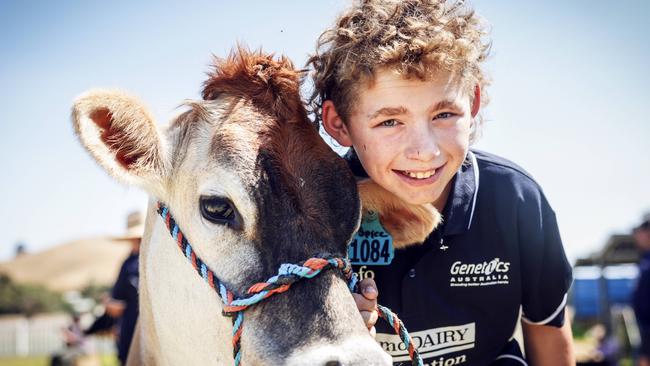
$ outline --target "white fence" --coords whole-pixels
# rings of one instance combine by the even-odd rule
[[[70,324],[71,320],[69,315],[63,314],[50,314],[28,318],[21,316],[6,316],[0,317],[0,357],[26,356],[37,355],[47,355],[63,349],[64,345],[62,334],[62,330]],[[90,344],[90,348],[95,351],[101,353],[111,353],[115,352],[114,343],[111,338],[103,337],[90,337],[88,340]]]

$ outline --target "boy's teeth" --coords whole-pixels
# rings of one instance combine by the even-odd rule
[[[419,179],[424,179],[428,178],[434,174],[435,174],[435,170],[431,170],[433,171],[421,172],[416,172],[404,171],[404,174],[410,177],[410,178]]]

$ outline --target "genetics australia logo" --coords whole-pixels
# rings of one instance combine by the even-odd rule
[[[489,261],[485,261],[478,263],[464,263],[461,261],[457,261],[452,264],[450,270],[450,286],[455,287],[468,287],[481,286],[502,285],[509,284],[509,277],[508,273],[510,269],[510,262],[504,261],[499,258],[495,258]]]

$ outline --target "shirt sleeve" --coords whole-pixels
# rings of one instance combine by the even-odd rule
[[[572,268],[566,257],[560,236],[555,214],[538,186],[523,193],[519,206],[518,219],[521,263],[522,289],[522,317],[525,322],[541,325],[548,325],[560,327],[564,324],[564,311],[567,300],[567,294],[572,281]]]

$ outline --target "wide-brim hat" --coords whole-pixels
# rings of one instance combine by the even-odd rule
[[[137,239],[141,239],[143,235],[144,231],[144,215],[139,211],[135,211],[127,214],[127,228],[125,234],[114,238],[114,240],[123,240],[125,241]]]

